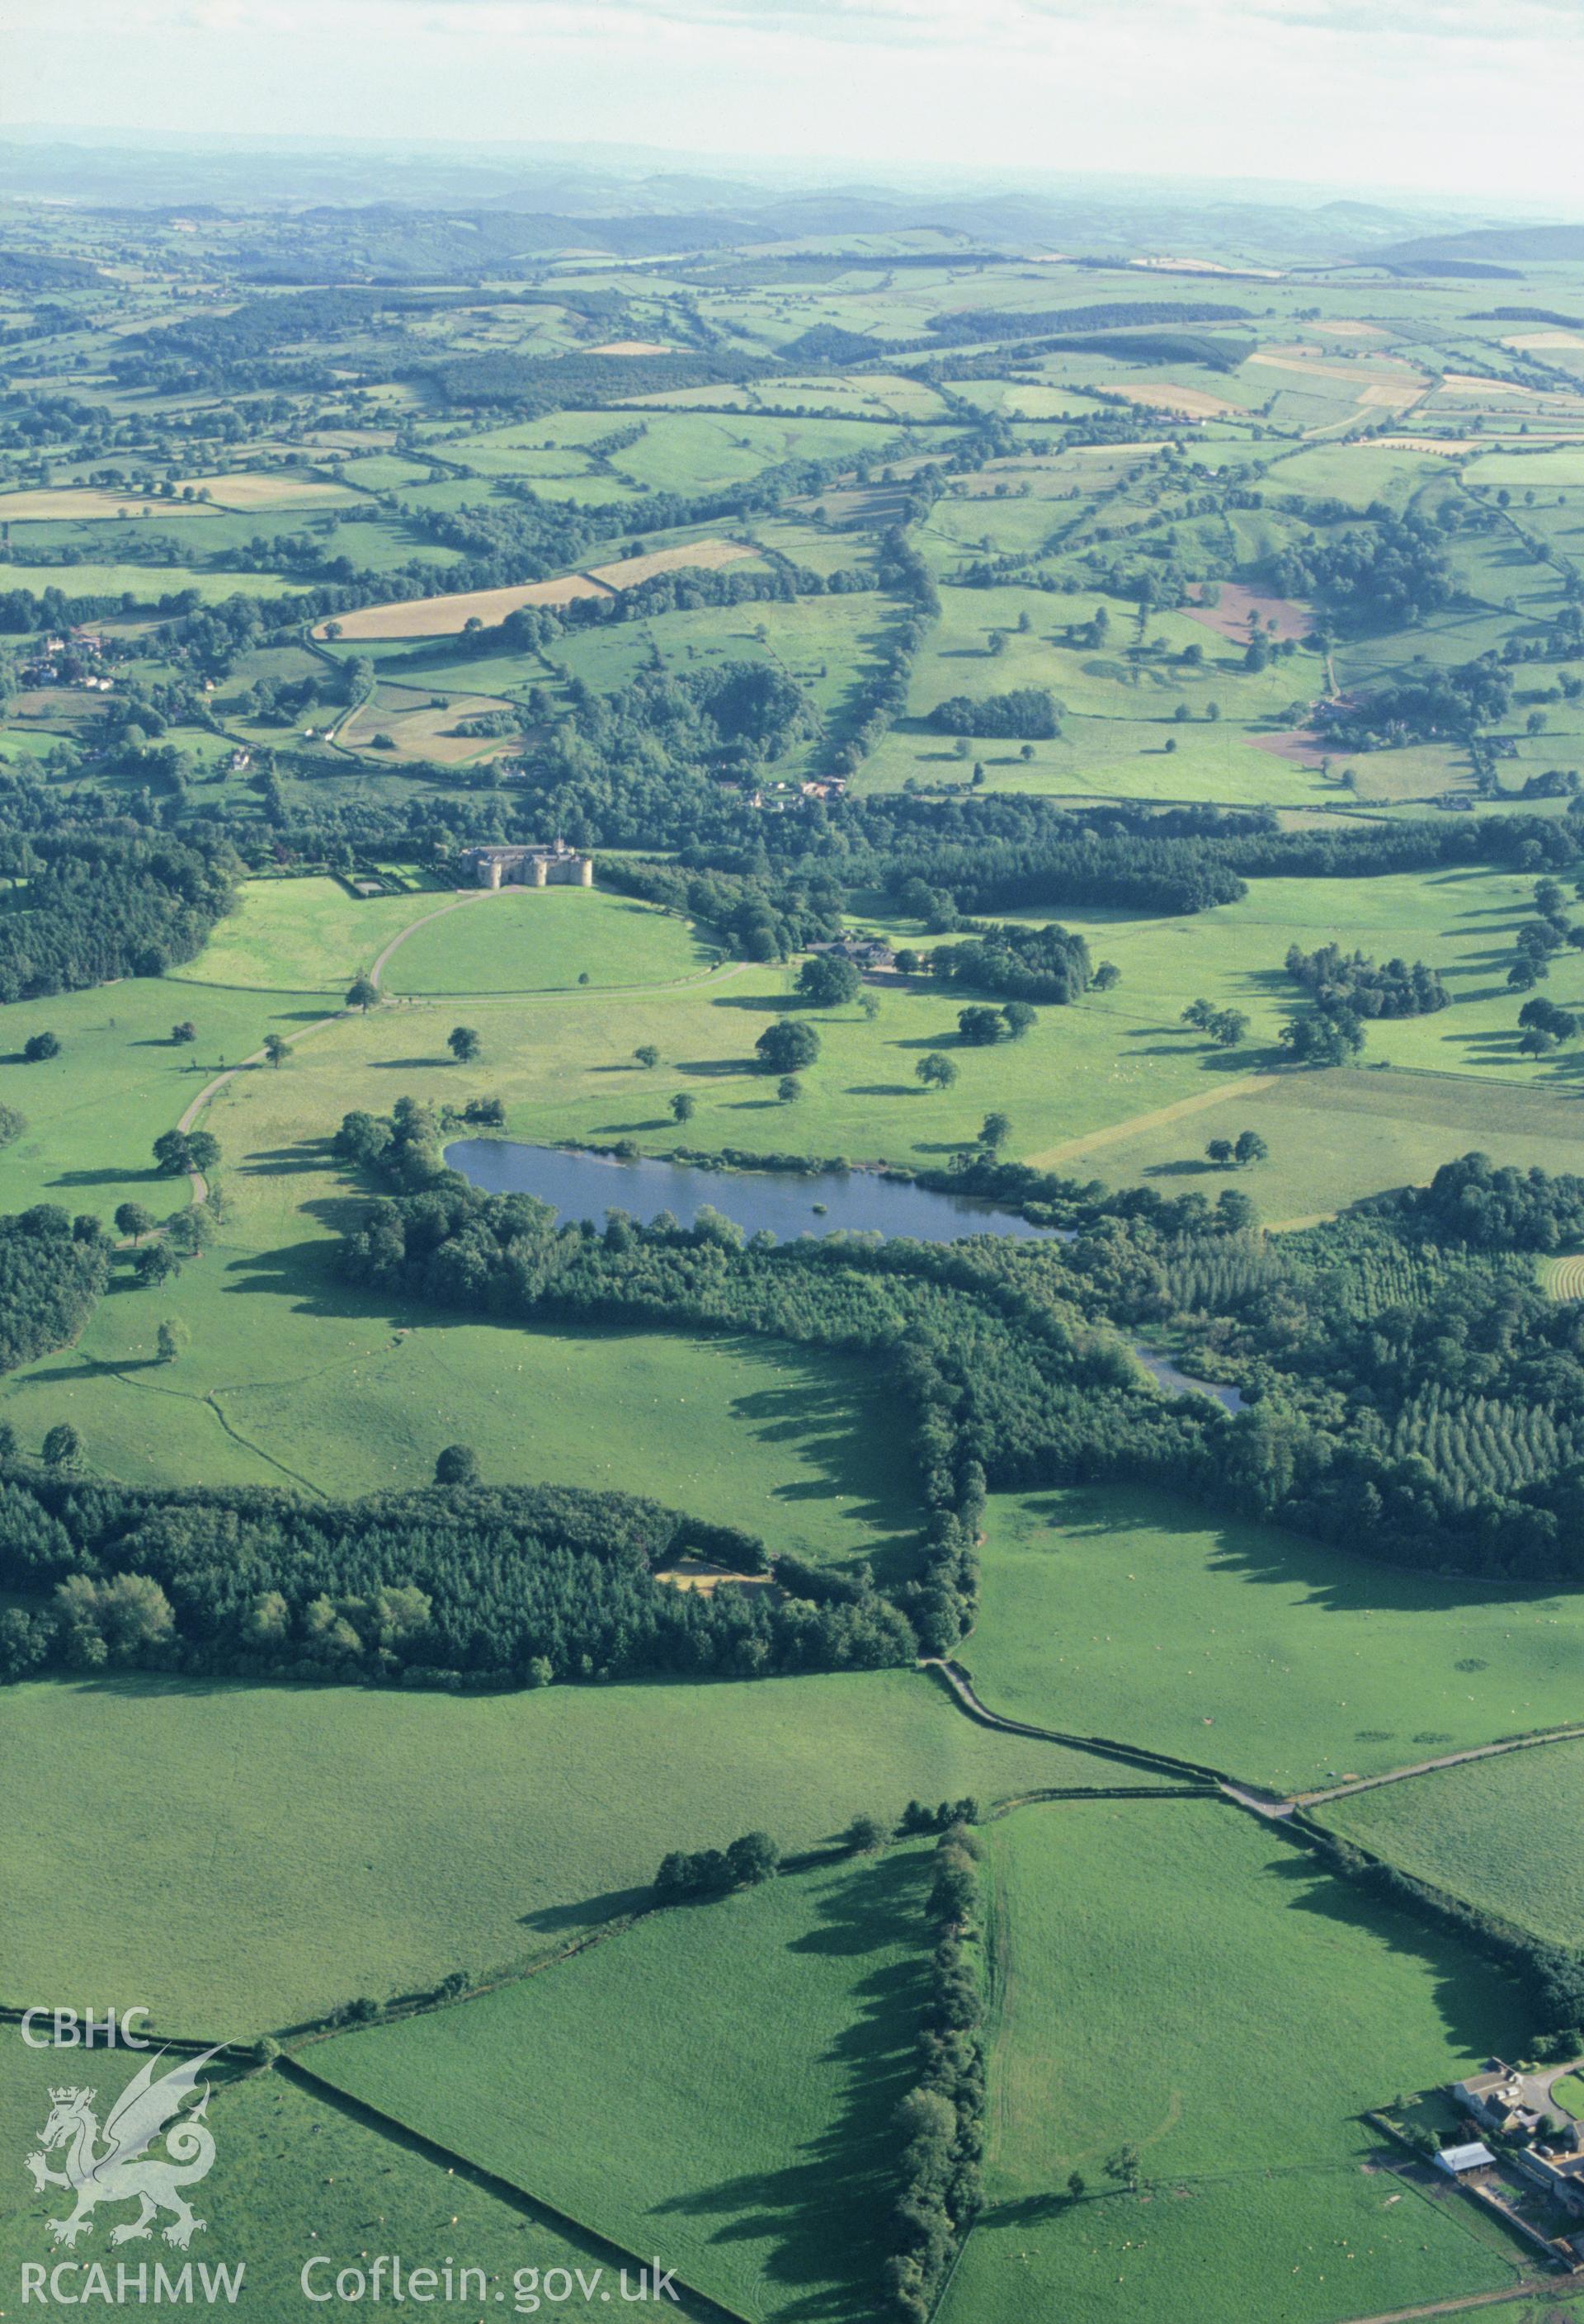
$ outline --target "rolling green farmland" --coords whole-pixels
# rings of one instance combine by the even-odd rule
[[[1222,1806],[1175,1802],[1022,1811],[994,1828],[990,1854],[1001,1972],[991,2056],[986,2204],[946,2300],[946,2324],[995,2324],[1050,2308],[1081,2324],[1139,2313],[1314,2324],[1478,2292],[1520,2278],[1519,2251],[1488,2236],[1461,2206],[1382,2172],[1380,2151],[1356,2116],[1395,2090],[1451,2079],[1513,2038],[1515,1995],[1451,1943],[1362,1901],[1306,1856]],[[1129,2194],[1106,2167],[1125,2145],[1137,2151],[1140,2192]],[[1074,2169],[1085,2183],[1076,2201],[1067,2190]]]
[[[542,1953],[644,1903],[656,1866],[668,1847],[721,1845],[746,1829],[767,1828],[786,1850],[826,1844],[860,1812],[895,1817],[910,1796],[993,1799],[1050,1784],[1114,1784],[1115,1763],[974,1727],[924,1674],[898,1672],[783,1681],[566,1688],[473,1698],[373,1691],[140,1682],[39,1683],[0,1692],[0,1727],[25,1807],[8,1840],[12,1928],[4,1999],[123,1982],[144,1997],[162,2030],[249,2037],[372,1992],[378,1998]],[[134,1925],[101,1874],[132,1787],[158,1804],[140,1827],[138,1888],[161,1906]],[[224,1794],[227,1840],[212,1877],[189,1878],[194,1830],[213,1833],[213,1803]],[[48,1804],[66,1789],[79,1804],[64,1830]],[[117,1790],[96,1790],[94,1770],[110,1764],[121,1770]]]
[[[345,989],[360,971],[366,971],[387,944],[451,897],[444,894],[383,896],[355,901],[337,881],[308,878],[290,881],[256,881],[244,886],[236,911],[223,923],[199,958],[181,972],[184,981],[257,988],[274,992],[302,991],[334,993]]]
[[[1424,1770],[1424,1763],[1583,1720],[1584,1267],[1584,236],[1518,178],[1441,195],[1272,188],[1229,134],[1223,183],[990,180],[971,149],[881,177],[558,142],[430,145],[159,150],[159,98],[134,139],[19,132],[0,284],[0,1684],[2,2006],[149,2006],[160,2037],[226,2041],[195,2261],[245,2261],[254,2314],[297,2312],[305,2261],[480,2270],[446,2305],[465,2319],[603,2304],[578,2271],[668,2264],[721,2324],[1369,2324],[1475,2303],[1511,2324],[1584,2324],[1582,2295],[1461,2192],[1361,2119],[1487,2057],[1563,2057],[1584,2005],[1576,1740]],[[91,2081],[102,2126],[133,2058],[29,2051],[0,2024],[0,2312],[26,2307],[13,2264],[107,2260],[124,2208],[68,2254],[23,2165],[61,2082]],[[1064,1240],[819,1243],[840,1201],[817,1165],[940,1173]],[[632,1159],[794,1160],[782,1245],[632,1220]],[[585,1223],[470,1193],[433,1157],[474,1134],[606,1150]],[[1327,1829],[1551,1949],[1512,1960],[1335,1873],[1269,1808],[1299,1794]],[[662,1908],[659,1865],[760,1830],[784,1851],[774,1879]],[[594,862],[594,885],[479,892],[468,851],[557,841]],[[1393,31],[1393,68],[1460,169],[1456,87],[1411,69],[1441,27]],[[1239,1384],[1238,1416],[1150,1381],[1127,1348]],[[1368,135],[1368,90],[1313,70],[1304,101]],[[926,955],[895,964],[806,967],[842,934]],[[648,1497],[685,1517],[688,1557],[604,1493]],[[401,116],[376,42],[351,107]],[[159,84],[201,97],[224,25]],[[1263,23],[1228,71],[1263,74],[1293,31]],[[888,36],[843,45],[854,102]],[[969,941],[986,991],[930,972]],[[1499,133],[1501,26],[1478,54]],[[490,102],[522,70],[511,42],[491,50]],[[447,24],[431,100],[476,34]],[[645,97],[679,94],[686,26]],[[1083,1739],[1207,1770],[1182,1782]],[[797,141],[797,79],[764,76]],[[610,72],[648,53],[640,4]],[[281,48],[311,77],[318,25]]]
[[[1556,1943],[1578,1944],[1584,1931],[1577,1874],[1583,1745],[1563,1742],[1425,1775],[1329,1803],[1318,1812],[1329,1829],[1388,1858],[1411,1874],[1462,1895],[1486,1910],[1517,1922]]]
[[[892,2112],[907,2089],[908,2052],[924,1998],[926,1858],[903,1849],[850,1866],[784,1878],[721,1902],[660,1912],[567,1961],[460,2008],[410,2024],[341,2039],[315,2051],[316,2071],[636,2251],[659,2247],[686,2280],[754,2319],[793,2316],[813,2300],[863,2314],[879,2303]]]
[[[502,993],[575,988],[585,979],[594,985],[648,985],[684,978],[704,966],[704,950],[677,919],[644,904],[600,890],[505,888],[455,917],[431,923],[402,945],[383,982],[393,994]]]
[[[962,1654],[981,1699],[1002,1714],[1070,1732],[1137,1741],[1284,1791],[1299,1791],[1579,1718],[1576,1675],[1584,1595],[1521,1594],[1395,1571],[1262,1527],[1211,1520],[1161,1495],[1088,1488],[1039,1498],[994,1497],[980,1621]]]

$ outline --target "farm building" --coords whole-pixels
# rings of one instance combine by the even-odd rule
[[[895,955],[893,949],[877,938],[849,937],[833,940],[820,940],[810,945],[808,948],[812,953],[843,957],[865,969],[888,968],[894,964]]]
[[[1453,2085],[1450,2092],[1455,2102],[1487,2127],[1506,2135],[1531,2135],[1541,2127],[1549,2106],[1549,2095],[1543,2084],[1497,2060],[1491,2060],[1485,2070]]]
[[[1530,2144],[1513,2155],[1516,2167],[1567,2209],[1576,2214],[1584,2213],[1584,2152],[1559,2138]]]
[[[571,848],[559,837],[549,846],[479,844],[464,852],[462,862],[479,886],[495,890],[509,883],[542,887],[549,884],[594,885],[594,859]]]
[[[1434,2157],[1437,2167],[1454,2179],[1493,2166],[1496,2157],[1483,2143],[1473,2142],[1439,2151]]]

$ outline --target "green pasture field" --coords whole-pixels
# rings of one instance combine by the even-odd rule
[[[1217,2324],[1329,2324],[1519,2283],[1524,2260],[1461,2200],[1385,2172],[1382,2147],[1356,2117],[1397,2091],[1447,2080],[1524,2036],[1518,1994],[1481,1958],[1328,1877],[1316,1860],[1222,1803],[1141,1803],[1027,1809],[991,1827],[989,1873],[995,1897],[996,2017],[991,2048],[985,2202],[942,2310],[944,2324],[1001,2324],[1047,2313],[1071,2324],[1133,2324],[1134,2319],[1214,2318]],[[1125,2145],[1137,2149],[1140,2188],[1132,2193],[1106,2167]],[[1086,2184],[1075,2201],[1066,2187],[1074,2170]]]
[[[923,782],[965,781],[972,759],[983,761],[990,788],[1295,807],[1345,797],[1337,767],[1331,778],[1251,743],[1251,735],[1291,724],[1324,684],[1318,660],[1303,650],[1253,674],[1242,668],[1243,648],[1187,613],[1151,613],[1142,654],[1134,619],[1111,603],[1110,636],[1099,649],[1072,648],[1056,641],[1067,624],[1089,622],[1101,601],[1098,592],[1054,595],[1028,588],[952,589],[942,591],[943,613],[915,667],[907,713],[864,766],[861,788],[892,789],[910,776]],[[935,705],[953,695],[987,696],[1026,686],[1045,687],[1064,708],[1061,733],[1054,740],[1036,742],[1027,763],[1017,743],[971,741],[964,763],[952,738],[935,733],[926,722]],[[972,503],[974,510],[1018,509],[1027,523],[1048,530],[1052,512],[1033,502]],[[1190,647],[1202,657],[1196,666],[1178,659]],[[995,632],[1004,634],[1004,650],[991,650]]]
[[[1584,1642],[1584,1594],[1506,1593],[1497,1586],[1402,1572],[1268,1526],[1214,1519],[1181,1500],[1139,1489],[1094,1488],[1033,1497],[992,1496],[979,1623],[961,1653],[982,1699],[993,1711],[1062,1731],[1140,1743],[1287,1793],[1579,1719],[1579,1656]]]
[[[1294,493],[1316,500],[1335,498],[1360,510],[1377,501],[1402,511],[1426,485],[1445,487],[1452,463],[1443,456],[1357,442],[1301,449],[1274,461],[1267,474],[1266,489],[1278,493]],[[1416,432],[1412,416],[1404,421],[1403,433]]]
[[[1506,985],[1517,928],[1531,913],[1532,881],[1481,871],[1447,871],[1352,881],[1257,880],[1243,901],[1183,919],[1147,922],[1073,911],[1059,917],[1086,935],[1096,957],[1110,957],[1121,970],[1120,982],[1108,994],[1089,994],[1070,1014],[1110,1018],[1110,1046],[1119,1064],[1149,1078],[1179,1049],[1176,1023],[1185,1001],[1202,993],[1250,1017],[1248,1045],[1222,1056],[1199,1052],[1205,1072],[1232,1075],[1275,1065],[1275,1037],[1303,997],[1282,966],[1292,941],[1308,949],[1331,940],[1376,959],[1423,959],[1441,971],[1454,1001],[1449,1009],[1423,1017],[1371,1022],[1362,1062],[1477,1076],[1506,1084],[1570,1094],[1578,1084],[1580,1063],[1568,1049],[1532,1061],[1518,1051],[1518,996]],[[1562,1007],[1584,1001],[1584,961],[1564,952],[1544,989]]]
[[[221,922],[200,957],[176,973],[179,982],[257,988],[279,994],[296,991],[340,995],[401,931],[454,899],[449,892],[354,899],[337,880],[312,875],[305,878],[250,880],[241,886],[237,910]]]
[[[1327,1803],[1314,1812],[1330,1830],[1387,1858],[1404,1870],[1562,1945],[1584,1943],[1584,1906],[1578,1873],[1584,1829],[1584,1743],[1561,1742],[1446,1769]]]
[[[689,977],[707,965],[704,947],[677,917],[612,891],[573,887],[503,887],[414,932],[391,960],[382,987],[394,994],[499,994],[577,989],[581,976],[593,985],[648,985]]]
[[[814,703],[822,720],[833,718],[839,729],[843,711],[890,631],[896,602],[868,592],[704,608],[570,633],[555,642],[554,658],[575,678],[602,692],[631,683],[658,652],[670,674],[684,677],[727,660],[769,663],[790,674]],[[771,779],[797,779],[818,744],[816,734],[767,765]],[[526,659],[516,666],[514,684],[545,683],[543,666]],[[831,564],[863,565],[861,558],[835,555],[833,542]],[[786,543],[787,554],[800,555],[804,541]],[[458,675],[468,668],[465,661],[453,665]]]
[[[136,1994],[165,2034],[252,2038],[369,1993],[378,1999],[545,1953],[649,1901],[648,1884],[668,1848],[723,1845],[744,1830],[767,1829],[787,1851],[828,1843],[861,1812],[893,1820],[910,1797],[993,1800],[1053,1785],[1113,1785],[1130,1777],[1114,1763],[977,1727],[921,1672],[564,1688],[490,1697],[145,1679],[26,1683],[0,1691],[0,1735],[16,1804],[8,1825],[7,1947],[0,1998],[15,2005],[70,1992]],[[110,1884],[103,1866],[125,1840],[130,1801],[139,1802],[136,1848]]]
[[[196,570],[177,566],[106,563],[34,567],[16,561],[5,566],[5,587],[41,595],[46,589],[60,588],[71,596],[128,595],[140,605],[152,605],[163,596],[192,590],[204,604],[214,604],[236,595],[267,598],[295,595],[306,586],[277,574]]]
[[[327,545],[327,553],[349,558],[356,567],[378,572],[394,569],[417,559],[427,566],[447,567],[463,561],[464,552],[446,543],[436,542],[427,531],[396,518],[382,518],[372,504],[366,517],[347,521],[337,526]]]
[[[748,1524],[779,1551],[836,1563],[864,1554],[891,1581],[913,1569],[922,1516],[902,1415],[858,1360],[769,1342],[612,1331],[561,1332],[415,1314],[410,1321],[388,1303],[350,1294],[336,1279],[315,1212],[341,1206],[305,1199],[336,1183],[321,1176],[290,1189],[306,1206],[294,1223],[309,1240],[277,1246],[243,1199],[216,1247],[154,1294],[122,1286],[103,1304],[76,1343],[9,1376],[0,1410],[29,1448],[59,1419],[70,1419],[86,1439],[85,1473],[144,1485],[272,1484],[335,1497],[428,1484],[439,1450],[458,1440],[474,1446],[487,1477],[501,1482],[546,1481],[639,1491],[715,1522]],[[169,1315],[187,1324],[192,1343],[173,1363],[156,1362],[156,1328]]]
[[[1211,1194],[1231,1182],[1204,1158],[1208,1139],[1251,1127],[1266,1139],[1269,1159],[1236,1180],[1272,1227],[1325,1214],[1387,1186],[1427,1183],[1440,1166],[1472,1150],[1486,1151],[1497,1165],[1572,1173],[1584,1168],[1584,1112],[1568,1092],[1518,1088],[1487,1077],[1341,1068],[1319,1074],[1282,1074],[1255,1089],[1234,1085],[1210,1108],[1169,1120],[1141,1120],[1054,1167],[1099,1176],[1112,1185],[1150,1184],[1164,1193],[1195,1187]]]
[[[161,1216],[188,1203],[187,1181],[157,1176],[150,1150],[155,1138],[173,1124],[223,1062],[237,1063],[274,1030],[291,1036],[338,1002],[339,996],[201,991],[170,980],[127,980],[116,984],[16,1004],[5,1013],[6,1052],[0,1061],[5,1102],[23,1111],[29,1127],[0,1157],[0,1210],[17,1210],[41,1200],[109,1220],[117,1204],[134,1199]],[[36,1031],[53,1030],[62,1046],[58,1057],[35,1064],[20,1063],[21,1046]],[[198,1038],[189,1046],[170,1043],[171,1024],[189,1019],[198,1027]]]
[[[612,2250],[598,2240],[560,2230],[533,2207],[511,2203],[354,2118],[332,2096],[308,2091],[273,2072],[232,2079],[224,2067],[215,2078],[207,2118],[216,2135],[216,2158],[196,2208],[207,2225],[186,2258],[246,2269],[240,2306],[281,2315],[301,2304],[300,2269],[317,2258],[321,2264],[309,2279],[315,2290],[330,2284],[342,2266],[368,2268],[373,2254],[400,2244],[404,2271],[454,2263],[484,2270],[487,2299],[503,2290],[510,2312],[520,2270],[621,2268]],[[58,2055],[24,2047],[16,2026],[0,2030],[0,2122],[18,2155],[35,2144],[50,2109],[48,2087],[62,2074]],[[21,2265],[56,2255],[44,2222],[60,2212],[59,2190],[35,2197],[23,2175],[0,2203],[0,2265],[14,2282]],[[112,2093],[130,2077],[137,2058],[120,2050],[95,2055],[96,2070]],[[104,2257],[102,2225],[80,2258]],[[158,2246],[160,2256],[174,2276],[183,2257]]]
[[[635,2251],[659,2251],[686,2281],[751,2319],[879,2316],[897,2163],[893,2113],[916,2078],[915,2042],[927,1996],[929,1850],[917,1843],[833,1868],[787,1877],[709,1904],[666,1910],[564,1962],[464,2006],[316,2047],[313,2066],[328,2080]]]

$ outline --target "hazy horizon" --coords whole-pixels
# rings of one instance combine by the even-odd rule
[[[1408,0],[1389,20],[1355,0],[1115,0],[1097,17],[1069,0],[984,0],[971,23],[933,0],[147,0],[133,18],[111,0],[13,1],[6,13],[9,78],[0,134],[88,138],[288,140],[326,147],[363,143],[348,123],[379,122],[373,144],[436,146],[485,154],[507,145],[642,149],[685,171],[752,166],[807,175],[946,175],[1014,183],[1031,175],[1299,188],[1367,199],[1432,200],[1574,217],[1584,205],[1573,112],[1584,49],[1584,15],[1568,0],[1515,0],[1497,26],[1474,0]],[[63,57],[71,64],[70,122],[61,123]]]

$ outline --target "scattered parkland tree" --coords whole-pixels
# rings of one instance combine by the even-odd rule
[[[1037,1020],[1037,1012],[1031,1004],[1021,1001],[1011,1001],[1005,1004],[1000,1012],[1006,1023],[1009,1037],[1015,1040],[1022,1039],[1033,1028]]]
[[[193,1171],[206,1175],[215,1168],[220,1158],[220,1147],[212,1133],[201,1130],[185,1132],[174,1130],[164,1132],[153,1142],[152,1152],[161,1175],[175,1177]]]
[[[119,1233],[134,1244],[140,1243],[144,1236],[152,1231],[156,1222],[152,1213],[143,1205],[129,1201],[118,1205],[115,1214],[115,1223]]]
[[[9,1146],[23,1134],[28,1125],[26,1119],[20,1111],[8,1106],[0,1105],[0,1148]]]
[[[861,991],[861,975],[855,963],[840,954],[815,954],[804,963],[798,975],[797,990],[817,1007],[833,1007],[851,1003]]]
[[[157,1287],[180,1271],[180,1262],[168,1243],[162,1240],[144,1244],[139,1249],[134,1265],[138,1282],[143,1287]]]
[[[482,1038],[474,1028],[464,1025],[453,1028],[447,1038],[447,1046],[457,1064],[473,1063],[482,1053]]]
[[[266,1037],[263,1046],[264,1055],[271,1066],[277,1070],[290,1059],[290,1045],[286,1038],[277,1033],[272,1033]]]
[[[345,1006],[365,1011],[379,1001],[379,991],[366,974],[359,974],[345,994]]]
[[[1259,1133],[1246,1129],[1238,1136],[1233,1148],[1234,1161],[1241,1167],[1268,1158],[1269,1149],[1266,1142]]]
[[[796,1075],[788,1074],[783,1076],[778,1084],[778,1099],[783,1103],[794,1103],[799,1102],[804,1094],[802,1084]]]
[[[990,1046],[1001,1039],[1008,1030],[1001,1010],[981,1004],[966,1007],[958,1013],[958,1037],[972,1046]]]
[[[980,1142],[989,1152],[997,1153],[1006,1142],[1010,1134],[1012,1126],[1008,1116],[1001,1111],[992,1111],[986,1116],[981,1129]]]
[[[669,1111],[674,1120],[680,1125],[693,1120],[697,1109],[697,1100],[690,1093],[683,1092],[673,1094],[668,1102]]]
[[[42,1455],[45,1465],[56,1469],[68,1469],[77,1467],[84,1450],[83,1439],[74,1426],[67,1422],[53,1425],[45,1435],[42,1443]]]
[[[957,1068],[950,1058],[938,1052],[931,1052],[918,1061],[916,1070],[916,1078],[926,1087],[940,1090],[950,1089],[957,1080]]]
[[[190,1020],[185,1020],[172,1025],[170,1035],[172,1046],[185,1046],[196,1042],[198,1037],[196,1025]]]
[[[158,1360],[161,1363],[168,1363],[176,1360],[190,1345],[190,1333],[186,1323],[180,1318],[166,1318],[158,1326],[157,1340]]]
[[[480,1474],[478,1456],[472,1446],[463,1443],[456,1443],[444,1448],[436,1460],[435,1479],[437,1484],[449,1486],[468,1485],[477,1482]]]
[[[23,1061],[30,1063],[48,1061],[60,1055],[61,1046],[58,1038],[53,1032],[43,1030],[30,1037],[24,1044],[23,1054]]]
[[[799,1019],[781,1019],[764,1028],[754,1046],[762,1069],[780,1074],[793,1074],[814,1064],[821,1051],[818,1034],[811,1025]]]
[[[636,1048],[633,1053],[634,1058],[638,1065],[646,1070],[654,1070],[660,1063],[660,1053],[658,1047],[652,1044],[644,1044]]]

